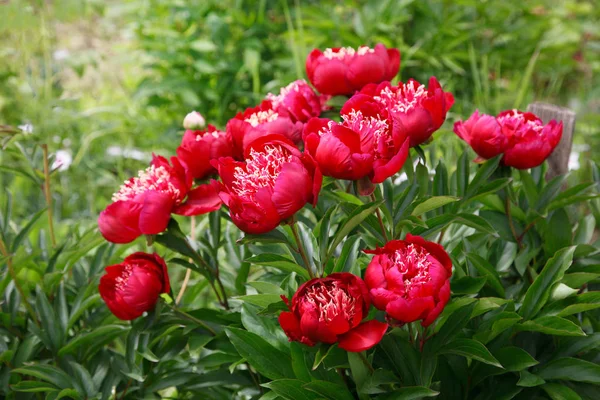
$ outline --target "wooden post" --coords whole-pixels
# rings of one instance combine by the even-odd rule
[[[568,164],[572,146],[576,115],[573,111],[567,108],[561,107],[551,104],[535,102],[531,104],[527,107],[527,111],[534,113],[546,124],[552,119],[563,122],[563,132],[561,140],[556,148],[548,159],[549,169],[545,179],[549,180],[559,175],[565,175],[568,171]]]

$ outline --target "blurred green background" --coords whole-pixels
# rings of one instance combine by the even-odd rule
[[[187,111],[199,110],[208,121],[221,127],[238,111],[258,103],[267,92],[274,92],[294,79],[305,78],[304,59],[314,47],[373,45],[378,42],[400,49],[402,56],[400,79],[412,77],[424,81],[434,74],[456,98],[456,103],[429,150],[464,146],[451,132],[452,123],[477,109],[490,113],[514,107],[524,109],[531,101],[544,101],[570,107],[577,112],[576,148],[582,171],[586,169],[586,160],[600,157],[600,8],[596,0],[414,1],[282,1],[84,0],[22,1],[0,1],[0,145],[2,198],[10,192],[14,216],[27,217],[45,206],[41,151],[35,144],[47,143],[52,158],[73,159],[69,167],[53,171],[52,193],[55,218],[64,232],[79,223],[91,228],[121,181],[145,166],[152,152],[173,155],[182,135],[181,122]],[[451,166],[457,158],[445,151],[446,160]]]

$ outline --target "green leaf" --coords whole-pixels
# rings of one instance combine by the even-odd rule
[[[275,347],[283,351],[288,350],[288,339],[278,324],[274,319],[257,315],[255,310],[254,310],[246,304],[242,304],[241,318],[243,326],[250,332],[255,333]]]
[[[571,224],[569,217],[564,209],[559,209],[554,211],[546,226],[544,234],[544,248],[547,253],[551,254],[558,250],[571,245],[572,241],[572,231]]]
[[[437,333],[426,343],[426,347],[429,347],[434,354],[454,337],[466,326],[470,319],[475,303],[476,302],[470,302],[457,310],[450,314],[446,321]]]
[[[496,337],[501,333],[515,325],[522,319],[517,313],[511,312],[502,312],[493,318],[490,322],[491,326],[489,330],[484,330],[480,328],[479,332],[475,334],[475,338],[483,343],[487,343]]]
[[[553,400],[581,400],[581,397],[574,391],[568,387],[564,385],[556,383],[548,383],[544,385],[543,384],[542,388],[550,397]]]
[[[359,254],[358,249],[361,243],[360,235],[354,235],[347,238],[344,242],[340,256],[337,259],[334,267],[331,273],[338,272],[349,272],[351,267],[351,266],[355,265],[356,260]]]
[[[81,395],[74,389],[64,389],[59,392],[57,397],[54,399],[57,400],[65,398],[77,400],[81,399]]]
[[[64,338],[64,331],[61,329],[59,321],[53,309],[50,304],[46,295],[39,286],[36,289],[36,308],[40,318],[41,326],[43,330],[42,334],[47,334],[49,338],[52,349],[55,352],[62,346]]]
[[[415,400],[420,399],[424,397],[435,397],[439,395],[439,392],[430,389],[425,387],[419,386],[406,386],[394,390],[394,392],[382,397],[378,397],[378,400]]]
[[[61,389],[69,388],[73,388],[73,383],[70,377],[62,370],[51,365],[40,364],[18,368],[11,370],[11,373],[15,373],[25,375],[32,376],[47,382],[51,383]]]
[[[499,295],[504,298],[505,294],[504,287],[501,282],[497,271],[488,261],[476,254],[472,253],[468,253],[466,256],[471,266],[475,268],[481,276],[486,276],[488,285]]]
[[[22,381],[9,387],[16,392],[53,392],[60,390],[56,386],[46,382],[34,381]]]
[[[462,339],[457,339],[447,344],[438,351],[438,354],[454,354],[474,359],[497,367],[502,368],[502,364],[495,358],[483,344],[475,340],[460,338]]]
[[[478,277],[464,276],[453,280],[451,284],[452,293],[457,294],[477,294],[485,284],[488,278],[484,276]]]
[[[274,294],[258,294],[254,295],[248,295],[236,297],[236,298],[257,306],[265,308],[274,303],[282,302],[280,295]]]
[[[527,291],[521,308],[518,313],[526,319],[530,319],[536,315],[542,308],[545,304],[550,296],[553,286],[562,279],[565,272],[571,265],[575,248],[574,246],[557,251],[546,264],[541,272]]]
[[[509,346],[498,349],[494,353],[499,362],[502,364],[507,371],[517,372],[538,364],[538,362],[526,351],[518,347],[513,346]]]
[[[280,379],[295,376],[292,368],[290,356],[274,347],[258,335],[239,329],[230,327],[226,329],[227,335],[239,354],[247,360],[259,373],[272,380]]]
[[[583,354],[598,348],[600,347],[600,333],[594,333],[590,335],[582,337],[561,337],[560,340],[559,345],[556,351],[553,355],[553,358],[567,357],[579,354]]]
[[[472,181],[468,184],[465,196],[467,198],[474,196],[477,192],[482,184],[486,183],[488,179],[497,168],[503,155],[500,155],[488,160],[481,165],[479,167]]]
[[[365,364],[360,354],[352,352],[348,352],[348,361],[350,365],[350,370],[352,374],[353,379],[356,384],[359,391],[362,387],[368,380],[371,373],[369,369]],[[366,358],[366,353],[364,352],[361,354]]]
[[[329,248],[327,256],[330,257],[333,252],[336,248],[349,233],[369,216],[373,214],[378,207],[384,202],[382,201],[377,201],[377,202],[364,205],[356,208],[340,226],[336,232]]]
[[[16,253],[21,243],[26,237],[29,233],[39,218],[45,213],[47,208],[44,208],[36,213],[31,217],[30,216],[29,221],[21,230],[14,239],[11,246],[11,253]]]
[[[347,388],[341,385],[330,382],[315,380],[304,385],[303,387],[329,400],[354,400],[354,398]]]
[[[420,356],[416,349],[410,343],[406,337],[402,336],[403,332],[396,329],[389,334],[385,335],[378,346],[378,352],[381,351],[397,373],[402,379],[404,385],[413,385],[417,383],[418,372],[420,367]]]
[[[306,269],[299,265],[292,259],[288,257],[281,255],[273,254],[269,254],[265,253],[249,257],[246,261],[252,264],[259,265],[276,268],[284,272],[294,272],[308,280],[309,279],[309,275]]]
[[[436,196],[428,199],[416,206],[411,214],[414,216],[418,216],[432,210],[434,210],[447,204],[461,200],[457,197],[449,196]]]
[[[562,358],[550,362],[538,369],[537,373],[540,377],[546,380],[552,380],[557,379],[570,381],[585,382],[595,384],[600,384],[600,365],[587,361],[575,358]]]
[[[290,400],[315,400],[321,398],[318,394],[303,387],[305,382],[295,379],[280,379],[260,385],[270,389],[285,399]]]
[[[551,335],[560,336],[584,336],[585,334],[581,329],[581,328],[572,322],[566,319],[554,316],[544,316],[536,319],[524,322],[517,327],[521,330],[539,332]]]
[[[63,357],[65,355],[74,353],[81,349],[88,351],[90,348],[102,346],[109,343],[129,329],[130,328],[120,325],[104,325],[106,326],[101,326],[88,333],[79,335],[74,338],[58,351],[59,356]]]
[[[305,346],[297,342],[289,342],[292,364],[292,368],[294,372],[296,378],[301,380],[305,382],[310,382],[312,378],[304,351]]]
[[[545,383],[543,379],[538,376],[531,373],[525,370],[524,370],[520,372],[520,378],[517,384],[518,386],[525,387],[533,387],[541,385]]]
[[[289,245],[290,241],[281,228],[280,227],[276,229],[264,234],[258,235],[245,234],[245,236],[236,241],[238,244],[259,243],[281,243]]]

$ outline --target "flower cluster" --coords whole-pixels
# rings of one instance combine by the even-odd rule
[[[443,90],[435,77],[430,78],[427,87],[413,79],[391,84],[400,66],[400,52],[378,44],[374,47],[315,49],[306,60],[307,76],[319,94],[305,81],[298,80],[282,88],[278,94],[268,94],[259,105],[240,112],[222,130],[208,124],[198,112],[189,113],[184,120],[185,134],[171,161],[155,155],[149,167],[124,183],[98,218],[100,231],[107,240],[116,243],[128,243],[143,235],[157,235],[166,230],[172,214],[191,216],[217,211],[223,203],[228,209],[231,221],[242,231],[255,235],[268,233],[283,223],[294,224],[296,214],[307,204],[316,205],[324,176],[357,182],[358,194],[369,195],[375,186],[402,170],[411,148],[428,143],[443,124],[454,102],[454,95]],[[279,315],[280,325],[290,340],[312,346],[317,343],[338,344],[340,348],[354,352],[365,351],[380,342],[388,327],[419,321],[426,328],[434,322],[450,299],[451,259],[441,245],[407,233],[405,240],[392,240],[366,253],[374,255],[366,269],[364,278],[348,273],[335,273],[303,283],[290,300],[284,297],[288,310]],[[552,121],[545,125],[534,114],[513,110],[502,112],[496,117],[474,113],[466,122],[456,122],[453,129],[483,160],[503,154],[502,164],[521,169],[535,167],[544,161],[560,141],[563,124]],[[165,262],[156,254],[135,253],[119,264],[108,267],[100,283],[100,293],[111,311],[120,319],[134,319],[153,308],[160,294],[171,291]],[[334,95],[349,96],[336,119],[322,118],[323,110],[331,110],[325,100]],[[371,304],[380,311],[380,321],[372,317]],[[301,244],[294,230],[298,247],[292,250],[301,253]]]

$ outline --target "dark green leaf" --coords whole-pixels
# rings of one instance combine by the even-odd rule
[[[420,399],[426,397],[436,397],[440,393],[425,387],[419,386],[406,386],[394,390],[394,392],[387,395],[378,397],[378,400],[415,400]]]
[[[347,388],[343,386],[330,382],[316,380],[311,382],[304,385],[303,387],[329,400],[354,400],[354,398]]]
[[[88,351],[92,346],[97,347],[109,343],[117,337],[123,334],[129,328],[119,325],[107,325],[98,327],[89,333],[81,334],[74,338],[58,351],[60,357],[76,352],[81,349]]]
[[[550,362],[539,369],[537,373],[540,377],[546,380],[551,380],[556,379],[580,382],[584,382],[596,384],[600,384],[600,365],[584,360],[573,358],[562,358]]]
[[[285,399],[290,400],[315,400],[321,398],[318,394],[303,387],[306,382],[294,379],[279,379],[261,385],[270,389]]]
[[[505,297],[504,287],[501,282],[498,273],[494,267],[486,260],[478,255],[474,253],[468,253],[466,256],[471,266],[475,268],[481,276],[486,276],[488,285],[501,297]]]
[[[51,365],[39,364],[14,369],[10,372],[25,375],[32,376],[52,384],[62,389],[72,388],[73,384],[71,378],[62,370]]]
[[[581,328],[572,322],[566,319],[554,316],[544,316],[536,319],[524,322],[518,326],[520,330],[539,332],[551,335],[560,336],[581,336],[585,335]]]
[[[485,284],[487,279],[485,276],[477,277],[465,276],[460,278],[459,278],[452,281],[451,286],[452,292],[455,294],[477,294]]]
[[[378,202],[366,204],[356,208],[340,226],[334,236],[328,252],[328,256],[329,258],[336,248],[349,233],[369,216],[373,214],[378,207],[384,202],[379,200]]]
[[[503,367],[494,356],[489,351],[485,346],[476,340],[461,338],[462,339],[457,339],[447,344],[438,351],[438,354],[455,354],[470,358],[501,368]]]
[[[538,364],[538,363],[531,355],[521,348],[513,346],[509,346],[493,351],[497,358],[507,371],[517,372]]]
[[[527,387],[533,387],[541,385],[545,383],[543,379],[538,376],[528,372],[528,371],[524,370],[520,372],[520,378],[517,384],[518,386]]]
[[[56,386],[46,382],[34,381],[22,381],[9,387],[13,390],[19,392],[53,392],[60,390]]]
[[[556,383],[548,383],[541,386],[544,391],[549,395],[552,400],[581,400],[581,397],[574,391],[568,387],[564,385]]]
[[[282,255],[272,254],[265,254],[267,253],[253,256],[245,260],[249,263],[259,265],[276,268],[282,271],[287,272],[294,272],[308,280],[309,279],[309,275],[306,269],[299,265],[292,259],[288,257]]]
[[[14,253],[17,251],[21,243],[26,237],[29,233],[39,218],[46,212],[46,207],[36,213],[30,218],[28,223],[23,227],[14,239],[11,246],[11,252]]]
[[[436,196],[428,199],[417,205],[412,212],[411,215],[418,216],[432,210],[434,210],[445,205],[459,200],[459,198],[451,196]]]

